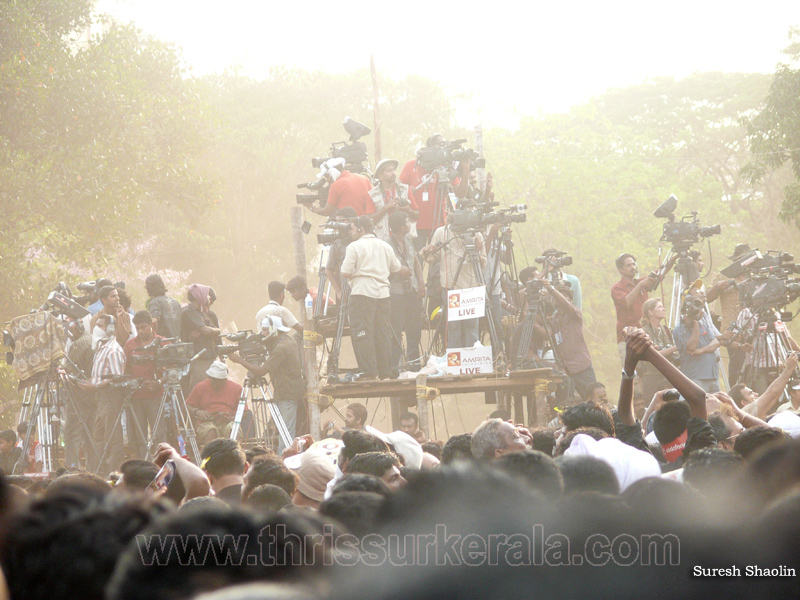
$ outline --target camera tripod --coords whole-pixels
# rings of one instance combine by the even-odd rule
[[[268,434],[268,425],[270,417],[284,447],[288,447],[292,444],[293,440],[278,407],[269,391],[268,383],[265,377],[248,371],[242,387],[242,391],[231,431],[230,439],[235,440],[239,433],[244,412],[248,399],[250,400],[253,416],[251,424],[248,428],[253,430],[253,435],[249,436],[249,431],[244,432],[244,439],[252,437],[263,441],[266,446],[271,447],[274,441]],[[256,395],[257,390],[261,395]]]
[[[489,291],[486,287],[486,282],[476,244],[476,232],[466,232],[457,234],[461,240],[464,247],[464,253],[459,259],[455,274],[452,281],[456,282],[463,267],[466,260],[468,259],[473,272],[474,277],[478,284],[476,287],[483,286],[487,296]],[[503,342],[498,333],[492,305],[490,299],[486,296],[485,303],[485,313],[487,317],[491,343],[495,354],[500,360],[503,356]]]
[[[342,294],[337,321],[336,329],[329,352],[327,363],[327,377],[330,383],[338,380],[339,370],[339,360],[344,329],[345,319],[347,319],[347,310],[350,293],[350,286],[346,281],[342,281]]]
[[[181,376],[188,372],[188,364],[182,368],[170,367],[165,368],[165,381],[161,381],[164,387],[164,391],[151,434],[148,440],[146,460],[151,460],[154,456],[154,445],[158,442],[155,438],[162,422],[162,418],[170,418],[172,429],[179,446],[184,442],[184,446],[188,445],[196,464],[200,464],[200,453],[197,443],[194,429],[180,382]],[[179,453],[183,455],[188,453],[185,448],[178,448]]]
[[[131,400],[131,396],[135,388],[117,386],[113,391],[122,394],[122,403],[119,411],[110,432],[106,432],[107,439],[101,455],[98,460],[95,474],[99,474],[103,469],[103,464],[114,440],[114,434],[118,427],[122,428],[122,415],[126,415],[125,427],[130,444],[134,436],[132,435],[134,428],[138,436],[139,441],[147,440],[146,431],[143,430],[136,414]],[[112,465],[111,468],[116,469],[120,465]],[[128,382],[133,380],[128,378]]]
[[[543,301],[540,294],[542,288],[540,282],[539,285],[529,285],[528,288],[526,312],[522,324],[522,330],[513,370],[522,370],[528,368],[547,368],[552,367],[548,362],[535,356],[528,358],[528,352],[535,328],[537,318],[541,321],[542,327],[545,331],[548,344],[552,350],[555,367],[558,371],[564,371],[553,333],[549,325]]]
[[[773,308],[760,308],[755,311],[737,334],[737,338],[751,328],[753,334],[751,343],[753,347],[746,365],[742,369],[741,381],[745,382],[748,386],[755,389],[765,387],[759,383],[767,384],[771,381],[758,381],[763,374],[768,374],[770,380],[778,375],[780,368],[792,350],[785,327],[782,322],[778,327],[778,318]],[[781,397],[788,402],[788,394],[784,389]]]
[[[48,473],[53,471],[54,460],[58,451],[57,426],[60,422],[65,398],[67,406],[74,411],[89,443],[87,450],[87,459],[90,449],[96,459],[98,455],[92,433],[89,429],[71,394],[66,375],[58,371],[58,363],[52,363],[48,371],[41,374],[37,380],[26,387],[23,395],[22,406],[18,422],[27,424],[27,430],[24,436],[21,455],[13,470],[14,475],[22,474],[31,444],[33,432],[37,430],[42,451],[42,472]]]

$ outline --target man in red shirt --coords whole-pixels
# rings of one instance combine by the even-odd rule
[[[327,202],[323,208],[319,208],[313,205],[309,207],[314,213],[324,216],[330,216],[337,209],[349,206],[355,210],[358,216],[374,213],[375,207],[369,193],[372,188],[372,183],[366,176],[356,173],[350,172],[345,164],[344,159],[339,158],[329,160],[322,166],[324,176],[330,184]]]
[[[142,382],[141,386],[130,396],[135,418],[129,421],[129,437],[135,449],[135,455],[140,458],[145,456],[147,448],[148,430],[154,428],[163,393],[163,386],[159,383],[154,360],[155,348],[142,349],[157,338],[164,338],[155,334],[152,327],[153,319],[148,310],[137,311],[132,320],[138,334],[126,342],[124,346],[126,374],[140,378]],[[157,432],[153,431],[153,440],[163,441],[163,431]],[[144,357],[144,361],[134,360],[133,357]]]
[[[242,386],[235,382],[228,379],[228,369],[224,362],[218,360],[213,362],[206,372],[208,379],[201,381],[194,387],[186,401],[195,427],[198,443],[203,446],[212,440],[221,437],[226,438],[230,436],[232,424],[242,391]]]
[[[652,277],[636,278],[638,271],[635,256],[629,253],[623,253],[616,260],[616,266],[621,276],[620,280],[611,288],[611,295],[615,306],[617,318],[616,327],[618,348],[621,360],[624,365],[626,349],[626,344],[623,329],[627,327],[639,327],[642,317],[642,306],[648,298],[648,290],[652,290],[656,280]]]
[[[409,197],[420,213],[416,223],[418,236],[415,241],[415,246],[418,251],[427,244],[434,230],[446,223],[447,205],[446,198],[441,204],[441,214],[435,216],[436,208],[437,194],[439,190],[439,181],[438,174],[434,174],[427,186],[418,188],[429,172],[420,165],[417,159],[411,159],[404,166],[399,178],[400,182],[409,186]],[[456,197],[462,198],[466,195],[468,188],[469,161],[459,162],[459,177],[455,178],[452,183]],[[447,147],[447,141],[442,135],[437,133],[431,136],[426,142],[427,147],[437,146],[443,148]]]

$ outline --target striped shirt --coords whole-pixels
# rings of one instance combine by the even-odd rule
[[[103,375],[123,375],[125,366],[125,355],[123,350],[115,338],[100,343],[96,352],[93,365],[91,382],[95,385],[99,385],[103,380]]]

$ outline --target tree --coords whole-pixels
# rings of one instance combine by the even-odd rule
[[[776,71],[764,106],[757,115],[746,121],[753,160],[744,170],[744,174],[753,182],[760,182],[771,173],[789,163],[795,180],[783,188],[784,197],[779,218],[788,223],[793,223],[800,230],[800,28],[791,28],[789,33],[790,45],[783,51],[789,58],[791,64],[779,64]]]

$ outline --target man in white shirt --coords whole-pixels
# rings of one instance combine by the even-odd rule
[[[289,309],[283,306],[285,298],[285,287],[283,283],[278,281],[273,281],[268,284],[268,292],[270,300],[268,304],[259,310],[256,316],[256,327],[254,331],[261,331],[261,325],[264,319],[268,316],[275,316],[280,317],[284,326],[294,329],[302,335],[303,328]]]
[[[390,357],[392,335],[390,324],[390,296],[389,275],[395,273],[408,278],[413,274],[408,267],[402,266],[389,244],[374,237],[372,219],[362,215],[351,226],[351,237],[354,241],[348,245],[340,273],[349,280],[351,290],[348,310],[351,338],[355,354],[363,379],[388,378],[397,376],[397,368],[391,364]]]

